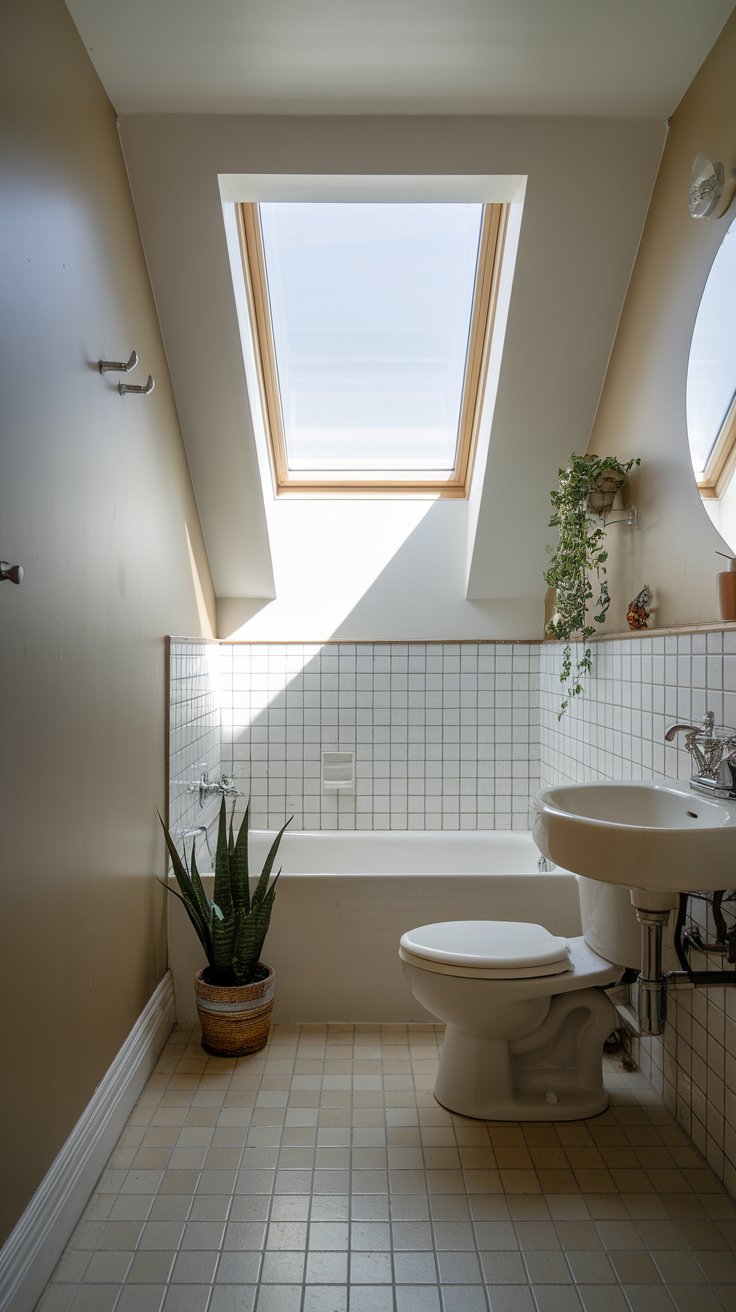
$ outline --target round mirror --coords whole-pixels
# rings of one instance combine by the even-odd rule
[[[712,266],[697,315],[689,356],[686,397],[688,434],[693,468],[706,509],[716,527],[732,548],[736,552],[736,480],[733,476],[736,463],[736,219],[724,237]]]

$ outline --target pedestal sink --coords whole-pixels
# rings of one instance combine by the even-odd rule
[[[665,1022],[667,987],[736,983],[736,977],[720,972],[693,972],[676,946],[684,970],[662,973],[662,936],[673,908],[679,905],[678,926],[683,918],[686,903],[680,894],[736,888],[736,801],[712,799],[679,782],[654,781],[575,784],[540,790],[534,800],[534,839],[542,853],[555,864],[598,881],[629,887],[642,929],[642,967],[638,982],[638,1009],[641,1032],[648,1035],[661,1034]]]
[[[559,866],[599,881],[635,888],[667,892],[709,891],[736,887],[736,801],[716,800],[699,794],[684,783],[652,780],[563,785],[539,791],[534,800],[534,839],[542,854]]]

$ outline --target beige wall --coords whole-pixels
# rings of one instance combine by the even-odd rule
[[[728,170],[736,165],[736,18],[734,14],[674,114],[589,446],[598,455],[641,456],[643,466],[632,481],[631,496],[639,511],[639,528],[612,527],[609,534],[611,561],[609,573],[613,601],[607,627],[610,632],[626,629],[626,605],[646,582],[654,589],[657,627],[716,620],[715,575],[723,565],[715,550],[727,550],[703,509],[691,470],[685,416],[685,385],[690,342],[699,303],[714,255],[736,212],[733,204],[727,215],[717,221],[691,220],[686,203],[692,163],[699,150],[716,149]],[[593,175],[591,185],[595,184],[595,161],[589,161]]]
[[[1,908],[4,1016],[0,1175],[0,1241],[12,1229],[166,968],[164,893],[153,877],[165,870],[154,807],[164,807],[165,633],[199,633],[214,613],[214,598],[154,306],[116,128],[115,117],[62,0],[3,0],[0,32],[2,249],[0,556],[25,567],[23,585],[0,584]],[[98,357],[126,358],[134,346],[141,358],[132,383],[152,372],[157,388],[151,397],[118,397],[115,378],[99,376]],[[201,594],[198,607],[187,535],[200,570]]]

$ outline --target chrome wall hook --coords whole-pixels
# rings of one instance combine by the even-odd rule
[[[24,576],[24,572],[22,566],[18,565],[11,565],[5,561],[0,561],[0,581],[10,581],[17,585],[21,583]]]
[[[122,382],[118,384],[118,390],[121,396],[130,393],[148,395],[154,390],[155,384],[151,375],[149,374],[147,382],[145,386],[127,385]]]
[[[103,360],[99,360],[98,365],[100,374],[108,372],[129,372],[136,367],[138,360],[137,352],[133,350],[127,363]]]

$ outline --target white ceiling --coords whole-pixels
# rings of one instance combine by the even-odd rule
[[[264,0],[67,0],[68,7],[117,112],[315,114],[434,113],[670,116],[734,8],[731,0],[487,0]]]

